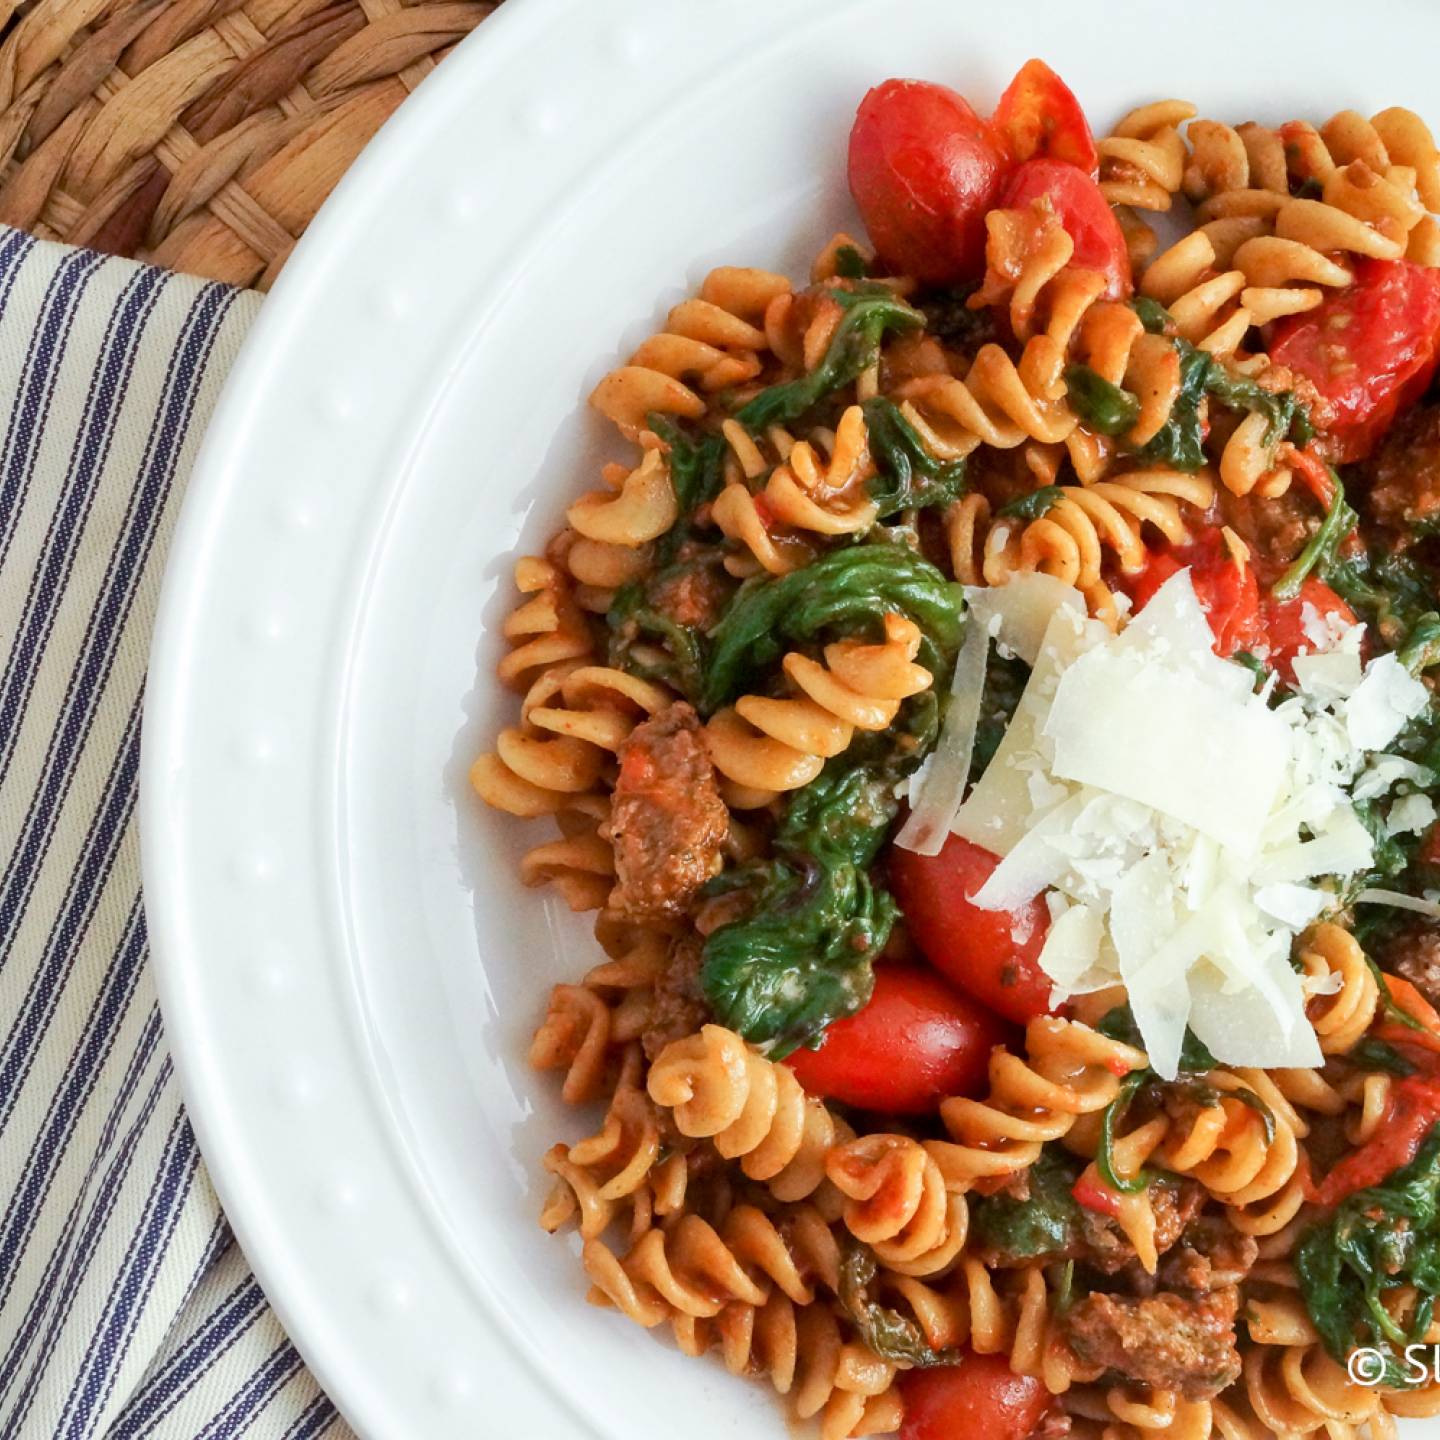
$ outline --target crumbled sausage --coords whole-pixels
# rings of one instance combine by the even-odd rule
[[[1409,981],[1434,1005],[1440,1005],[1440,924],[1421,922],[1400,932],[1381,951],[1380,962],[1384,968]]]
[[[1239,1376],[1241,1365],[1234,1332],[1240,1292],[1229,1285],[1195,1298],[1166,1293],[1142,1299],[1095,1292],[1079,1300],[1065,1314],[1061,1323],[1071,1346],[1079,1358],[1133,1381],[1161,1389],[1179,1390],[1187,1400],[1196,1401],[1215,1397]]]
[[[1408,411],[1389,431],[1376,453],[1361,468],[1362,481],[1368,488],[1365,507],[1379,523],[1399,529],[1430,525],[1440,517],[1440,405],[1419,405]]]
[[[1314,501],[1302,488],[1292,484],[1281,496],[1267,497],[1253,493],[1243,496],[1224,494],[1221,499],[1223,518],[1249,547],[1261,577],[1269,580],[1293,562],[1322,521]]]
[[[1165,1291],[1202,1295],[1227,1286],[1239,1285],[1258,1259],[1258,1244],[1254,1238],[1237,1232],[1222,1216],[1204,1216],[1190,1222],[1177,1244],[1161,1257],[1155,1275],[1147,1274],[1136,1261],[1114,1276],[1114,1287],[1132,1296],[1149,1297]]]
[[[700,983],[703,942],[696,935],[686,935],[673,947],[666,970],[656,985],[641,1039],[646,1056],[653,1061],[667,1044],[698,1031],[710,1016]]]
[[[649,593],[650,602],[654,608],[678,625],[707,631],[718,621],[734,588],[734,584],[717,565],[702,563],[678,563],[672,573],[656,580]],[[693,561],[700,552],[698,548],[687,545],[678,553],[677,562]]]
[[[1154,1239],[1157,1253],[1163,1255],[1175,1244],[1206,1201],[1204,1191],[1195,1181],[1183,1180],[1177,1184],[1161,1181],[1151,1184],[1149,1195],[1156,1224]],[[1103,1273],[1115,1273],[1135,1261],[1135,1248],[1112,1220],[1094,1211],[1082,1210],[1082,1232],[1085,1245],[1084,1261]]]
[[[721,848],[728,834],[729,814],[719,792],[696,713],[687,703],[676,702],[636,728],[619,749],[620,770],[612,800],[609,834],[614,847],[617,880],[609,907],[633,918],[683,915],[698,889],[722,868]]]
[[[1156,1276],[1163,1288],[1197,1295],[1239,1284],[1254,1266],[1258,1257],[1258,1244],[1254,1237],[1240,1233],[1221,1216],[1198,1218],[1187,1227],[1180,1243],[1160,1260]]]

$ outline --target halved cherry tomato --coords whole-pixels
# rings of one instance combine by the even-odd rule
[[[904,1371],[898,1379],[904,1403],[904,1418],[898,1440],[953,1440],[960,1436],[983,1436],[987,1440],[1027,1440],[1052,1405],[1052,1398],[1040,1379],[1013,1373],[1007,1356],[1000,1354],[981,1355],[968,1351],[957,1365]]]
[[[1038,201],[1049,204],[1074,242],[1073,265],[1100,270],[1107,278],[1106,296],[1113,299],[1127,298],[1132,288],[1130,264],[1123,235],[1111,209],[1095,180],[1074,165],[1058,159],[1034,158],[1019,165],[1001,191],[998,204],[1008,208],[1023,207]]]
[[[1289,599],[1280,599],[1268,594],[1262,603],[1262,621],[1269,649],[1269,663],[1286,681],[1293,681],[1293,662],[1298,654],[1324,648],[1323,643],[1317,644],[1316,635],[1322,635],[1333,617],[1348,627],[1358,622],[1354,611],[1331,587],[1317,577],[1311,576],[1303,581],[1297,594]]]
[[[1440,1081],[1423,1076],[1411,1076],[1399,1081],[1393,1088],[1386,1116],[1370,1140],[1340,1161],[1312,1191],[1312,1199],[1321,1206],[1331,1207],[1357,1191],[1373,1186],[1414,1159],[1424,1140],[1440,1117]]]
[[[1093,136],[1079,101],[1062,79],[1042,60],[1032,58],[1023,65],[1002,95],[991,121],[1016,162],[1043,156],[1075,165],[1093,177],[1098,173],[1098,155]]]
[[[928,960],[949,980],[1005,1018],[1020,1024],[1049,1011],[1050,982],[1037,963],[1048,928],[1048,909],[1038,896],[1016,911],[988,911],[970,901],[999,863],[997,857],[958,836],[950,836],[940,854],[929,858],[897,847],[890,850],[890,880],[912,934]]]
[[[1435,371],[1440,337],[1440,272],[1408,262],[1365,259],[1356,264],[1354,284],[1329,296],[1316,308],[1275,323],[1268,348],[1271,359],[1307,377],[1330,405],[1334,416],[1320,442],[1329,461],[1352,462],[1368,455],[1399,409],[1418,399]]]
[[[1139,610],[1145,605],[1166,580],[1186,566],[1190,567],[1192,584],[1215,637],[1215,652],[1224,657],[1260,646],[1266,640],[1261,622],[1258,582],[1251,565],[1238,566],[1219,529],[1213,526],[1199,533],[1190,545],[1157,551],[1138,575],[1119,578],[1119,583]]]
[[[1001,1019],[933,973],[918,966],[886,965],[878,966],[872,998],[859,1012],[828,1027],[818,1050],[797,1050],[787,1060],[809,1094],[888,1114],[920,1114],[935,1110],[940,1100],[953,1095],[978,1095],[985,1087],[990,1051],[1006,1040],[1010,1031]]]
[[[934,284],[953,283],[977,276],[984,270],[985,214],[993,206],[1011,162],[991,126],[956,91],[928,82],[892,78],[867,93],[860,105],[850,134],[848,172],[850,189],[878,254],[892,269]]]

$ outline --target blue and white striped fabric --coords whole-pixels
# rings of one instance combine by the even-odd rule
[[[95,1436],[176,1440],[350,1435],[286,1337],[227,1228],[180,1101],[148,967],[135,808],[145,662],[165,553],[197,444],[260,297],[0,229],[0,943],[0,1440]]]

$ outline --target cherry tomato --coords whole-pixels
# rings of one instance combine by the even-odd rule
[[[931,964],[945,977],[1002,1016],[1019,1024],[1049,1011],[1050,982],[1037,965],[1048,927],[1048,910],[1039,896],[1015,911],[990,911],[976,906],[970,901],[999,863],[997,857],[958,836],[951,836],[938,856],[928,857],[894,847],[890,855],[890,880],[914,938]]]
[[[1377,1184],[1387,1176],[1413,1160],[1425,1138],[1440,1117],[1440,1080],[1412,1075],[1393,1086],[1387,1115],[1370,1140],[1340,1161],[1313,1190],[1314,1202],[1327,1207],[1334,1206],[1349,1195]]]
[[[1027,1440],[1049,1409],[1053,1399],[1039,1379],[1012,1373],[1007,1356],[998,1354],[980,1355],[968,1351],[958,1365],[904,1371],[899,1378],[905,1413],[898,1440],[954,1440],[960,1436],[983,1436],[987,1440]]]
[[[1315,309],[1276,322],[1268,349],[1272,360],[1309,378],[1335,415],[1322,440],[1327,460],[1350,463],[1368,455],[1399,410],[1419,397],[1435,371],[1440,333],[1440,272],[1407,262],[1366,259],[1356,264],[1354,284],[1329,296]]]
[[[1016,161],[1025,161],[1040,155],[1074,165],[1093,177],[1098,173],[1098,154],[1088,122],[1076,97],[1056,73],[1040,59],[1026,61],[1004,92],[992,117],[992,123]]]
[[[985,213],[993,206],[1010,164],[990,124],[977,115],[965,99],[953,90],[928,82],[892,79],[869,91],[860,104],[850,135],[848,170],[850,189],[878,254],[892,269],[934,284],[953,283],[978,276],[984,269]]]
[[[858,1013],[829,1026],[818,1050],[797,1050],[787,1060],[806,1090],[813,1095],[888,1114],[919,1114],[935,1110],[940,1100],[952,1095],[976,1095],[985,1088],[990,1050],[1007,1039],[1008,1027],[995,1015],[933,973],[917,966],[883,965],[877,968],[873,997]]]
[[[1310,632],[1323,634],[1332,616],[1348,626],[1358,622],[1354,611],[1331,587],[1317,577],[1311,576],[1302,583],[1298,593],[1290,599],[1278,599],[1272,595],[1265,597],[1262,608],[1263,629],[1268,639],[1270,665],[1288,681],[1293,681],[1293,661],[1302,651],[1308,653],[1322,648]]]
[[[1100,270],[1107,278],[1106,296],[1113,299],[1127,298],[1132,288],[1130,264],[1124,238],[1113,212],[1095,180],[1074,165],[1061,160],[1040,157],[1020,163],[1000,193],[999,205],[1009,208],[1022,207],[1036,202],[1049,203],[1074,242],[1073,265]]]
[[[1190,567],[1192,584],[1215,637],[1215,652],[1225,658],[1241,650],[1252,650],[1266,642],[1260,618],[1259,587],[1251,565],[1237,566],[1219,529],[1212,526],[1199,534],[1190,545],[1155,552],[1144,570],[1134,577],[1119,577],[1123,589],[1129,594],[1137,611],[1145,605],[1166,580],[1183,568]]]

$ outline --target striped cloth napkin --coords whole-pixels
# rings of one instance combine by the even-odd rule
[[[0,1440],[153,1436],[173,1440],[351,1435],[283,1332],[226,1225],[181,1102],[156,1001],[141,900],[135,790],[148,642],[170,535],[201,434],[260,296],[0,230],[0,812]]]

